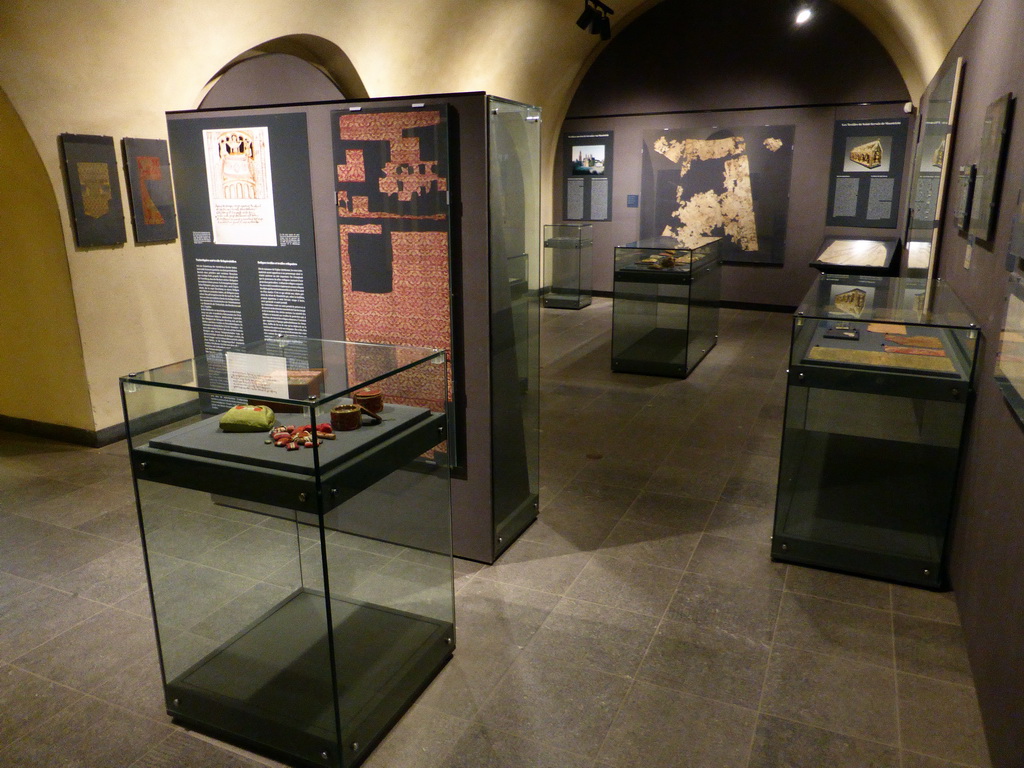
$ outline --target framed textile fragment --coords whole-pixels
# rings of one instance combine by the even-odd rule
[[[681,129],[652,132],[644,135],[640,229],[641,239],[667,236],[675,239],[681,247],[690,247],[708,237],[722,237],[722,260],[726,262],[783,264],[795,127],[791,125],[731,128]]]
[[[991,241],[994,235],[1007,150],[1014,100],[1009,93],[989,105],[986,111],[969,222],[969,234],[986,242]]]
[[[335,174],[335,194],[342,279],[345,339],[349,341],[401,344],[451,350],[449,239],[449,185],[447,105],[426,105],[416,107],[364,108],[357,111],[338,110],[331,113]],[[400,399],[404,393],[389,392],[391,401],[413,402]],[[410,382],[410,396],[418,388]]]
[[[113,138],[108,136],[60,134],[60,143],[68,193],[70,213],[77,246],[81,248],[118,245],[126,242],[126,236],[116,154]]]
[[[167,242],[177,239],[177,228],[167,142],[159,139],[123,138],[122,143],[135,241],[139,243]]]

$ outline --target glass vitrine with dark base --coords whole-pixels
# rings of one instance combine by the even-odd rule
[[[944,587],[947,537],[953,517],[962,445],[970,403],[979,332],[973,318],[944,281],[824,275],[815,283],[794,317],[772,554],[776,560],[832,569],[934,589]]]
[[[706,238],[693,247],[682,247],[673,238],[651,238],[615,248],[613,302],[612,371],[686,378],[717,343],[721,277],[720,238]]]
[[[184,725],[295,764],[344,768],[360,764],[451,656],[455,644],[449,473],[446,452],[448,394],[445,352],[420,348],[288,338],[254,344],[123,377],[121,385],[167,712]],[[271,416],[275,426],[312,427],[310,439],[273,437],[264,420]],[[253,431],[234,431],[230,418],[252,423]]]
[[[592,278],[593,224],[558,224],[544,226],[545,283],[549,287],[544,296],[545,308],[580,309],[590,305],[592,301]]]

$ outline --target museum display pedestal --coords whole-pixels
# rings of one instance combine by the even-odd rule
[[[550,287],[544,297],[545,308],[580,309],[590,305],[592,300],[592,275],[593,225],[558,224],[544,226],[545,266],[545,284]]]
[[[359,765],[449,659],[455,643],[449,470],[447,464],[447,365],[443,350],[283,337],[122,377],[121,388],[167,711],[177,722],[291,763],[342,768]],[[276,425],[320,425],[321,437],[278,447],[266,428],[248,432],[225,431],[220,422],[224,412],[248,411],[251,404],[276,411]],[[356,410],[358,427],[343,431],[340,413],[352,410],[353,393],[369,387],[383,393],[383,409]],[[228,388],[210,387],[211,375],[222,380],[226,371]],[[335,409],[337,429],[329,428]]]
[[[686,378],[717,343],[720,293],[720,238],[708,238],[695,248],[680,247],[673,238],[651,238],[615,248],[614,263],[612,356],[612,371]]]
[[[944,587],[947,537],[953,515],[962,444],[970,404],[979,333],[974,320],[945,282],[897,278],[821,275],[808,293],[794,318],[772,552],[774,560],[826,568],[936,589]]]

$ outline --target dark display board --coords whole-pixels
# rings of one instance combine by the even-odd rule
[[[564,157],[563,218],[567,221],[589,220],[594,221],[608,221],[612,219],[611,203],[613,168],[613,134],[610,130],[580,133],[566,133],[563,137]]]
[[[181,242],[194,349],[198,356],[281,335],[319,338],[320,326],[306,121],[302,113],[249,113],[243,116],[180,114],[168,114],[168,130],[181,228]],[[226,370],[210,370],[210,385],[227,386]],[[301,368],[314,361],[292,361]]]
[[[116,155],[113,138],[108,136],[61,134],[60,142],[66,178],[71,216],[76,243],[80,247],[110,246],[126,243],[126,237]]]
[[[834,128],[827,225],[853,227],[892,228],[897,226],[909,121],[904,118],[892,120],[860,120],[836,121]],[[941,168],[944,145],[937,146],[920,156],[922,163],[936,164],[934,169],[937,176]]]
[[[969,234],[983,241],[991,241],[994,235],[1010,130],[1015,100],[1009,93],[988,105],[981,140],[981,145],[969,217]]]
[[[683,247],[693,247],[707,237],[722,237],[721,256],[723,262],[781,264],[784,260],[786,226],[795,129],[793,125],[664,130],[645,134],[643,141],[640,235],[642,239],[653,237],[672,237]]]
[[[159,139],[123,138],[122,144],[135,239],[137,243],[165,242],[177,239],[177,226],[167,142]]]
[[[448,105],[425,105],[418,107],[362,107],[357,110],[338,110],[331,113],[345,332],[345,340],[378,343],[392,343],[451,350],[449,224]],[[411,393],[388,392],[390,398],[414,397]]]

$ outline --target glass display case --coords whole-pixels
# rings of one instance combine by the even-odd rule
[[[717,343],[718,332],[721,271],[720,238],[705,238],[692,247],[681,247],[673,238],[651,238],[615,248],[614,263],[612,365],[613,371],[686,378]]]
[[[447,417],[446,356],[442,350],[281,337],[123,377],[121,388],[167,711],[184,725],[293,763],[343,768],[358,765],[449,659],[455,642],[449,470],[446,457]]]
[[[490,351],[487,368],[490,378],[490,446],[491,540],[482,560],[492,563],[537,516],[539,501],[539,344],[540,332],[540,108],[488,96],[488,169],[490,277],[489,330]]]
[[[945,282],[903,278],[821,275],[794,316],[772,554],[775,560],[827,568],[936,589],[944,586],[946,542],[953,515],[962,441],[972,396],[972,383],[979,338],[976,322]]]
[[[545,283],[549,288],[544,297],[544,306],[548,308],[580,309],[591,304],[592,296],[592,274],[593,224],[560,224],[544,226],[545,268]]]

